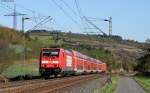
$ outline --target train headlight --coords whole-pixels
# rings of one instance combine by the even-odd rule
[[[48,61],[42,61],[42,63],[48,63]]]
[[[54,63],[60,63],[57,61],[51,61]]]

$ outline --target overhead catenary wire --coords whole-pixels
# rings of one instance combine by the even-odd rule
[[[95,28],[100,31],[103,35],[108,35],[104,32],[98,27],[93,23],[86,17],[84,16],[85,21],[86,21],[90,24]]]
[[[1,7],[9,12],[12,12],[14,9],[7,5],[1,2],[0,4],[0,8]]]
[[[63,0],[59,0],[63,3],[64,3],[65,6],[72,11],[74,15],[78,16],[76,12]]]
[[[39,15],[44,16],[44,15],[34,10],[29,9],[25,7],[24,6],[17,3],[16,4],[17,6],[25,10],[30,12],[34,15],[35,14]]]
[[[83,13],[82,12],[82,9],[81,8],[78,0],[75,0],[75,4],[79,15],[80,17]]]
[[[64,0],[60,0],[76,17],[79,17],[80,20],[81,20],[81,23],[80,26],[82,30],[82,26],[83,26],[84,22],[83,22],[84,20],[82,19],[82,15],[83,13],[82,12],[78,13],[78,11],[80,11],[81,10],[81,8],[80,9],[77,9],[78,11],[73,10],[73,8],[66,2]],[[79,2],[78,5],[76,5],[76,7],[79,6]],[[83,27],[84,30],[86,29]],[[80,22],[79,23],[80,23]],[[81,26],[82,25],[82,26]]]
[[[78,25],[80,27],[81,27],[81,23],[79,22],[74,18],[73,17],[70,13],[69,14],[70,10],[74,15],[79,16],[81,18],[77,12],[73,9],[72,8],[65,0],[60,0],[63,4],[64,5],[66,6],[65,8],[62,6],[57,2],[59,0],[52,0],[52,2],[66,15],[70,20],[71,18],[71,21]],[[37,15],[41,15],[41,13],[38,13],[38,12],[31,9],[29,9],[19,4],[15,3],[16,5],[19,9],[17,10],[23,10],[24,11],[25,10],[31,12],[33,16],[30,16],[27,14],[27,17],[31,18],[32,17],[32,21],[36,23],[37,25],[39,22],[40,20],[40,22],[45,19],[43,18],[45,17],[41,18],[39,18],[41,17],[37,18]],[[5,4],[2,6],[6,7],[7,10],[10,11],[8,10],[12,11],[13,9],[13,8]],[[67,11],[64,9],[67,7],[69,9],[70,9],[69,13],[68,11]],[[40,26],[35,27],[35,26],[32,28],[36,29],[34,28],[39,28]],[[43,25],[47,23],[45,20],[45,23],[41,24]]]
[[[19,11],[22,10],[24,11],[25,10],[27,14],[27,12],[32,13],[31,15],[33,16],[26,15],[26,17],[30,18],[30,20],[36,23],[37,24],[39,24],[35,26],[31,29],[36,29],[50,21],[52,19],[47,19],[47,20],[43,22],[43,21],[45,18],[46,17],[48,16],[45,16],[42,14],[38,12],[31,9],[29,9],[19,4],[15,3],[15,7],[16,5]],[[11,11],[14,11],[14,8],[10,6],[12,5],[8,5],[4,3],[0,2],[0,8],[1,6],[4,10],[5,8],[5,13],[7,9],[7,11],[14,13]],[[22,13],[17,13],[17,12],[15,13],[20,15]],[[6,14],[9,15],[11,14]],[[42,23],[39,22],[41,22],[42,20]]]
[[[51,23],[57,27],[61,29],[65,29],[65,28],[69,29],[69,27],[67,26],[64,27],[57,22],[56,21],[54,18]]]
[[[10,12],[11,10],[6,7],[0,5],[0,7]]]
[[[73,19],[71,15],[66,11],[64,11],[66,10],[55,1],[57,0],[51,0],[63,13],[70,19],[72,19],[70,20],[79,26],[81,25],[77,22],[77,21]]]
[[[0,5],[2,5],[6,7],[10,10],[14,10],[14,9],[7,5],[1,2]]]
[[[27,8],[17,3],[14,4],[19,8],[23,8],[21,9],[31,12],[33,16],[32,19],[36,20],[34,21],[37,22],[37,19],[42,20],[44,18],[39,17],[38,19],[36,16],[37,15],[39,15],[43,17],[47,17],[42,14],[34,10],[30,9]],[[15,10],[11,7],[3,3],[0,3],[2,6],[3,4],[4,8],[5,6],[8,11],[12,11]],[[31,17],[30,16],[30,18],[31,18]]]
[[[30,12],[32,15],[32,20],[33,18],[32,22],[33,20],[36,24],[37,23],[42,20],[46,17],[48,17],[34,10],[30,9],[27,8],[22,5],[21,5],[17,3],[16,4],[17,6],[25,10]],[[38,16],[38,17],[37,18],[37,16]],[[31,18],[31,17],[30,16],[30,18]]]
[[[47,22],[50,17],[51,16],[48,17],[44,19],[34,26],[31,30],[39,28],[41,26],[46,22]]]
[[[40,24],[41,25],[37,27],[34,29],[39,29],[41,27],[45,24],[52,20],[52,18],[47,19],[45,22],[44,22]]]
[[[51,20],[52,20],[51,16],[49,16],[47,17],[41,21],[32,28],[27,31],[33,30],[46,23]]]
[[[81,8],[78,0],[75,0],[74,2],[77,9],[78,14],[81,21],[82,26],[83,24],[83,28],[86,32],[87,29],[85,28],[89,28],[89,24],[88,26],[87,21],[86,23],[83,17],[84,15]]]
[[[106,19],[99,18],[87,17],[89,19],[93,21],[105,21]]]

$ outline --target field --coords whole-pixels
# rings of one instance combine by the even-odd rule
[[[117,86],[119,78],[119,76],[113,76],[112,79],[112,83],[106,83],[106,85],[102,88],[98,90],[94,90],[96,91],[93,93],[113,93],[115,90]]]
[[[136,77],[135,78],[135,79],[147,92],[150,93],[150,77],[138,76]]]
[[[24,61],[27,63],[23,64],[21,63],[23,62],[18,63],[20,62],[16,62],[4,71],[2,74],[3,75],[9,78],[11,78],[21,75],[25,75],[23,74],[28,75],[36,76],[39,75],[38,70],[39,64],[38,66],[39,62],[38,64],[37,60],[33,59],[31,60]]]

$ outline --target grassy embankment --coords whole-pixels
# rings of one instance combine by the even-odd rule
[[[27,75],[38,76],[39,74],[38,70],[39,64],[37,61],[39,60],[33,59],[29,60],[26,60],[24,65],[22,62],[18,63],[20,62],[16,62],[10,66],[4,71],[3,71],[2,75],[6,76],[6,77],[10,78],[22,75],[26,74],[24,75]]]
[[[113,76],[112,79],[112,83],[107,83],[100,89],[94,91],[94,93],[114,93],[115,90],[117,86],[119,78],[119,76]]]
[[[38,75],[38,67],[39,52],[42,47],[48,47],[53,44],[52,43],[51,41],[47,39],[47,41],[43,42],[37,38],[37,40],[35,39],[30,38],[26,37],[24,40],[25,34],[21,33],[23,32],[15,31],[14,30],[4,27],[0,27],[0,75],[2,75],[8,77],[14,77],[20,75],[27,74],[34,75]],[[24,66],[24,59],[25,47],[26,49],[26,61]],[[25,46],[24,44],[25,41]]]
[[[138,76],[137,75],[134,79],[145,89],[148,93],[150,93],[150,77]]]

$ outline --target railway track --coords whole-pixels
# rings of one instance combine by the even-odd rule
[[[34,83],[35,85],[35,83],[46,82],[52,80],[56,79],[55,80],[62,78],[61,77],[57,77],[57,78],[52,77],[47,80],[43,79],[44,78],[37,79],[27,80],[13,81],[5,83],[2,83],[1,81],[0,85],[0,89],[8,88],[13,87],[21,86],[22,85],[26,85]],[[65,77],[64,76],[64,78],[65,78]]]
[[[32,80],[20,81],[16,81],[5,83],[1,83],[0,85],[0,89],[8,88],[15,87],[28,84],[35,83],[45,82],[47,80],[42,79],[44,80],[40,79],[35,79],[37,80]]]
[[[15,83],[13,87],[13,84],[8,85],[4,87],[1,87],[0,89],[0,93],[49,93],[53,91],[54,91],[70,86],[77,84],[78,84],[88,81],[100,78],[100,75],[98,74],[91,74],[93,75],[88,75],[76,76],[61,78],[46,80],[42,80],[42,79],[30,81],[20,83],[16,83],[16,86]]]

